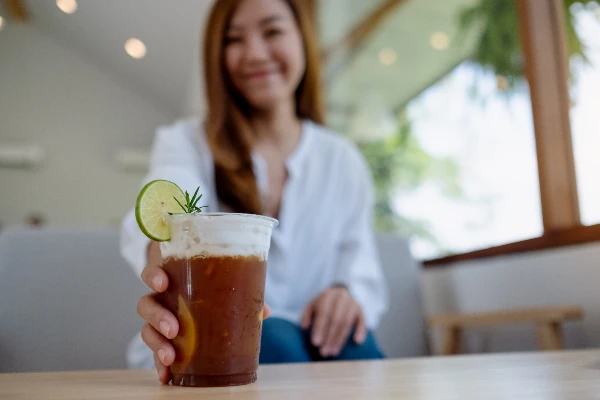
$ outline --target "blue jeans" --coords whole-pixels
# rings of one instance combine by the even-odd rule
[[[333,360],[337,361],[348,360],[359,360],[382,359],[383,355],[377,345],[373,334],[369,331],[366,341],[360,345],[357,344],[350,338],[338,356],[326,359],[320,356],[319,349],[312,345],[310,341],[310,332],[302,330],[300,327],[288,321],[277,318],[270,318],[263,321],[260,358],[259,357],[260,364],[288,363]]]

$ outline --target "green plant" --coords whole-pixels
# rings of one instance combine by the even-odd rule
[[[521,50],[517,12],[514,0],[481,0],[474,5],[467,7],[460,12],[458,21],[459,27],[459,37],[464,37],[475,30],[481,32],[473,54],[471,60],[484,68],[492,70],[496,75],[506,78],[508,85],[507,90],[514,89],[517,82],[524,78],[524,62]],[[586,61],[585,48],[576,31],[574,24],[574,17],[571,11],[571,6],[576,3],[584,5],[591,3],[598,4],[598,0],[564,0],[566,36],[569,57],[578,56]]]
[[[398,232],[406,236],[419,237],[433,244],[437,247],[442,246],[431,232],[431,228],[426,221],[413,219],[402,216],[395,211],[392,204],[393,197],[403,191],[410,192],[426,182],[434,180],[441,186],[447,196],[461,197],[463,193],[459,183],[460,171],[458,164],[452,159],[445,157],[435,157],[425,151],[411,131],[411,124],[403,114],[397,132],[387,140],[358,144],[369,165],[374,179],[375,191],[375,198],[374,223],[377,230]]]

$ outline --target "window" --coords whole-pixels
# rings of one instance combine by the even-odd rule
[[[500,5],[500,11],[479,6],[490,6],[490,2],[412,0],[401,4],[342,66],[335,65],[335,74],[328,74],[327,91],[329,109],[328,123],[337,130],[348,133],[360,146],[372,169],[377,189],[376,228],[401,232],[410,238],[413,252],[418,258],[431,258],[483,248],[539,236],[543,233],[531,108],[528,89],[522,70],[514,2],[492,2]],[[500,50],[509,60],[498,58],[499,51],[481,54],[481,42],[499,20],[505,24],[494,30],[506,36],[499,43],[508,42],[513,48]],[[488,26],[481,27],[480,20],[486,20],[480,13],[504,13],[505,19],[488,18]],[[321,15],[321,26],[334,14],[330,11]],[[472,9],[470,22],[463,14]],[[483,65],[485,56],[493,65]]]
[[[581,57],[571,58],[571,125],[577,175],[581,217],[583,224],[590,225],[600,223],[600,114],[599,110],[600,100],[600,6],[593,1],[585,5],[576,2],[571,8],[574,19],[576,31],[583,45],[587,61]]]
[[[497,91],[498,78],[492,73],[482,73],[479,66],[466,62],[455,69],[446,77],[409,103],[407,109],[408,118],[412,123],[412,133],[423,151],[432,158],[427,178],[411,188],[398,188],[394,194],[394,204],[396,212],[412,221],[422,221],[431,237],[415,236],[412,241],[414,254],[421,257],[432,258],[449,252],[454,253],[465,252],[540,236],[543,232],[541,216],[534,136],[529,94],[522,88],[509,95]],[[471,90],[475,82],[481,93],[473,94]],[[415,164],[405,166],[409,169],[419,168]]]

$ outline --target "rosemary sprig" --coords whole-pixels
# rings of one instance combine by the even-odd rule
[[[199,186],[191,198],[187,190],[185,193],[185,201],[186,201],[185,205],[180,202],[175,196],[174,198],[175,200],[185,213],[191,214],[194,213],[202,213],[202,208],[206,208],[208,206],[197,206],[198,202],[202,197],[202,194],[198,195],[199,190]]]

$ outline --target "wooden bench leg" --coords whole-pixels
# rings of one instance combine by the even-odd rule
[[[454,355],[459,353],[461,341],[461,329],[458,327],[449,327],[445,329],[443,346],[442,353],[444,355]]]
[[[550,323],[538,324],[536,328],[537,332],[538,343],[541,350],[548,351],[563,350],[563,340],[561,327],[560,323],[554,322]]]

